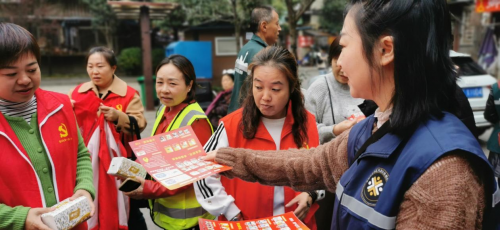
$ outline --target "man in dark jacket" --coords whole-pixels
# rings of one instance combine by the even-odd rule
[[[240,51],[239,51],[235,65],[234,86],[228,110],[228,114],[240,108],[242,101],[248,90],[247,83],[244,82],[248,74],[247,69],[253,58],[253,56],[261,50],[269,45],[273,45],[277,42],[279,33],[282,29],[279,25],[279,17],[275,9],[269,6],[260,6],[253,9],[251,16],[251,29],[254,34],[250,41],[244,45]]]

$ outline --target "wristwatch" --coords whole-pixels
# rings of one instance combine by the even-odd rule
[[[239,216],[241,213],[242,212],[239,213],[236,215],[231,219],[228,221],[239,221]]]

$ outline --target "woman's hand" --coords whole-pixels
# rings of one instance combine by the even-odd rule
[[[302,193],[298,195],[288,203],[285,207],[289,207],[297,203],[298,205],[296,209],[294,210],[294,214],[301,220],[303,220],[307,215],[312,204],[312,198],[308,193],[304,192],[302,192]]]
[[[354,126],[357,122],[357,120],[345,120],[333,126],[333,134],[336,136],[340,135],[343,132],[349,129]]]
[[[91,209],[91,211],[90,216],[92,217],[94,215],[95,211],[95,206],[92,198],[89,192],[85,190],[77,190],[72,197],[69,198],[70,202],[71,201],[83,196],[87,198],[89,202]]]
[[[144,187],[145,179],[140,177],[134,177],[133,179],[141,183],[141,184],[136,190],[129,192],[124,192],[124,195],[128,196],[133,199],[144,199],[143,192]]]
[[[212,151],[208,152],[206,156],[202,156],[200,159],[202,160],[215,162],[216,154],[217,154],[217,150]]]
[[[41,220],[41,215],[52,211],[56,209],[52,207],[53,208],[31,208],[29,211],[25,221],[24,229],[27,230],[51,230],[49,227],[44,224]]]
[[[101,103],[100,107],[99,108],[102,114],[104,114],[105,119],[108,121],[113,122],[117,121],[119,117],[118,112],[119,114],[119,111],[112,107],[110,107],[106,106]]]

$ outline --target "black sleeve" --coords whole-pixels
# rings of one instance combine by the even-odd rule
[[[474,115],[468,99],[461,88],[457,86],[455,92],[455,96],[459,106],[458,112],[457,110],[455,114],[474,135],[477,139],[478,135],[477,128],[475,122]]]
[[[499,117],[496,110],[495,105],[494,98],[492,93],[490,93],[490,94],[487,101],[485,110],[483,115],[486,120],[492,123],[495,123],[499,121]]]

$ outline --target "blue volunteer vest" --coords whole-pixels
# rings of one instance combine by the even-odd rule
[[[350,132],[348,142],[348,161],[351,166],[343,175],[337,185],[335,203],[331,229],[394,229],[400,205],[403,200],[405,193],[420,176],[438,159],[450,151],[463,150],[478,158],[484,168],[488,170],[492,170],[478,142],[470,132],[459,119],[447,112],[441,120],[430,119],[418,127],[405,144],[403,139],[391,133],[386,134],[379,140],[369,146],[363,154],[353,163],[356,152],[372,134],[372,128],[375,121],[373,115],[354,126]],[[499,194],[495,180],[491,178],[491,188],[495,188],[493,203],[498,204]]]

